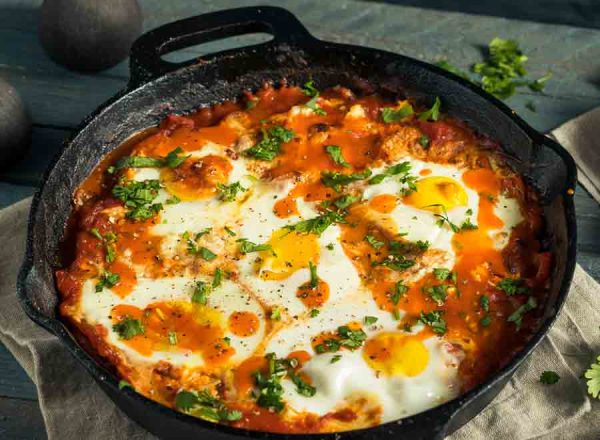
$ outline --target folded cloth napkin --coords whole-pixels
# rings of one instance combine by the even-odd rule
[[[586,394],[582,373],[600,352],[600,286],[578,266],[572,287],[564,308],[549,334],[531,356],[518,370],[505,388],[485,410],[458,431],[450,436],[448,440],[508,439],[513,440],[536,439],[560,439],[595,440],[600,438],[600,401],[591,399]],[[21,309],[15,296],[15,280],[24,251],[27,217],[30,203],[28,199],[0,211],[0,242],[4,244],[0,250],[0,339],[14,355],[36,384],[41,408],[50,440],[120,440],[150,440],[156,438],[127,418],[109,399],[57,339],[31,322]],[[553,134],[575,157],[580,167],[582,184],[600,201],[600,156],[590,147],[596,144],[592,126],[600,124],[600,109],[582,116],[560,127]],[[562,379],[551,387],[540,383],[539,376],[545,370],[556,371]]]

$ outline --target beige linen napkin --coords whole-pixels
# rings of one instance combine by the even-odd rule
[[[448,440],[504,439],[508,440],[555,439],[595,440],[600,438],[600,401],[588,399],[582,374],[600,351],[600,286],[578,266],[572,287],[565,306],[549,335],[519,369],[499,396],[479,415],[453,435]],[[15,296],[15,281],[24,251],[27,217],[30,198],[0,211],[0,305],[0,339],[15,356],[36,384],[41,408],[50,440],[152,440],[156,438],[129,420],[106,396],[87,373],[62,346],[57,339],[31,322],[21,309]],[[600,174],[600,157],[588,147],[596,145],[594,135],[591,131],[594,118],[600,123],[600,109],[563,125],[552,134],[581,162],[582,182],[599,201]],[[542,385],[538,379],[543,370],[555,370],[561,377],[560,383],[552,386]]]

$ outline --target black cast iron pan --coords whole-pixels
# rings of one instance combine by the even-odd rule
[[[57,336],[128,416],[150,431],[165,439],[200,438],[222,440],[246,437],[268,439],[441,439],[475,416],[495,397],[517,368],[547,333],[566,297],[575,267],[576,234],[574,204],[570,194],[576,183],[576,169],[572,159],[561,146],[534,130],[502,103],[466,81],[428,64],[389,52],[322,41],[311,36],[298,20],[286,10],[273,7],[249,7],[207,14],[165,25],[142,36],[133,46],[131,56],[131,78],[128,88],[102,106],[84,121],[51,165],[33,202],[30,218],[26,257],[18,281],[18,294],[23,307],[30,318]],[[480,132],[500,142],[513,167],[540,193],[546,219],[546,245],[555,255],[551,286],[537,332],[506,367],[474,389],[454,400],[414,416],[368,429],[335,434],[285,435],[240,430],[199,420],[164,407],[128,389],[118,390],[118,377],[85,351],[57,315],[58,296],[52,271],[60,265],[59,245],[64,236],[66,223],[72,209],[72,194],[105,155],[134,134],[156,125],[170,113],[184,113],[199,107],[237,98],[243,90],[259,88],[266,81],[278,82],[283,79],[293,84],[302,84],[312,78],[320,89],[340,84],[359,91],[367,89],[385,94],[407,95],[430,105],[435,96],[441,97],[445,111],[469,124]],[[162,54],[191,45],[253,32],[265,32],[274,36],[270,42],[209,55],[185,63],[175,64],[161,60]]]

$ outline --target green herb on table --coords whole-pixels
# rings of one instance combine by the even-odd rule
[[[560,378],[560,377],[556,372],[552,371],[543,371],[540,376],[540,379],[539,379],[542,384],[549,385],[553,385],[559,382]]]
[[[584,376],[587,380],[587,388],[588,394],[595,398],[600,398],[600,356],[598,356],[596,360],[597,362],[591,364],[590,368],[585,371]]]

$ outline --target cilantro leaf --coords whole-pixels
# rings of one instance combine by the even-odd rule
[[[113,330],[118,334],[121,339],[129,340],[136,336],[144,334],[144,327],[141,321],[137,319],[134,319],[128,315],[119,322],[113,325]]]
[[[294,138],[295,134],[294,132],[282,126],[274,126],[267,130],[262,129],[262,139],[254,146],[244,151],[245,155],[253,157],[258,160],[269,161],[273,160],[280,152],[282,144],[290,141]]]
[[[435,65],[466,80],[471,81],[471,80],[466,72],[462,71],[456,67],[454,66],[446,60],[442,60],[437,62],[436,61]]]
[[[240,243],[239,249],[242,254],[247,254],[253,252],[258,252],[263,251],[272,250],[271,245],[267,244],[256,244],[244,238],[239,239],[235,241]]]
[[[114,186],[112,190],[112,194],[123,203],[128,210],[126,217],[135,220],[146,220],[152,217],[162,209],[162,204],[152,203],[157,196],[160,185],[159,180],[147,180],[145,181],[129,181]]]
[[[117,161],[114,167],[116,171],[126,168],[144,168],[148,167],[153,168],[159,168],[164,167],[175,168],[182,164],[182,163],[191,156],[181,156],[179,155],[185,151],[179,146],[167,154],[167,156],[163,158],[154,158],[142,156],[129,156],[123,157]]]
[[[418,118],[422,121],[427,121],[429,120],[433,121],[437,121],[439,118],[441,103],[440,97],[436,97],[434,101],[434,103],[430,109],[419,114]]]
[[[350,168],[351,166],[344,158],[342,151],[340,146],[334,145],[328,145],[324,147],[326,151],[330,156],[333,162],[346,168]]]
[[[311,262],[309,262],[310,280],[309,284],[310,288],[314,289],[317,288],[319,279],[317,273],[317,267]]]
[[[199,391],[190,391],[182,390],[178,392],[175,398],[175,404],[176,408],[183,412],[214,422],[231,421],[235,421],[241,419],[242,413],[236,410],[229,410],[224,402],[212,395],[207,389]]]
[[[445,320],[443,318],[443,314],[444,312],[440,310],[436,310],[428,313],[421,312],[419,320],[422,323],[430,327],[434,333],[442,335],[446,333],[447,327]]]
[[[370,185],[378,184],[384,181],[385,178],[393,176],[401,176],[402,179],[409,175],[411,168],[411,163],[406,161],[391,166],[386,168],[383,172],[370,178],[368,182]]]
[[[369,326],[376,323],[378,320],[378,318],[373,316],[365,316],[364,319],[364,324],[368,326]]]
[[[552,371],[543,371],[540,376],[540,379],[539,379],[542,384],[549,385],[553,385],[557,383],[560,379],[560,377],[556,372]]]
[[[505,278],[496,285],[496,288],[504,292],[509,296],[520,295],[528,295],[531,293],[531,289],[525,285],[522,279]]]
[[[116,273],[113,273],[109,271],[105,271],[101,276],[99,282],[96,284],[95,289],[96,292],[102,292],[104,288],[111,288],[115,286],[120,280],[120,275]]]
[[[392,108],[388,107],[383,108],[381,113],[382,119],[385,123],[393,123],[398,122],[403,119],[414,114],[413,107],[408,103],[397,109]]]
[[[596,358],[597,362],[591,364],[590,368],[585,371],[584,376],[587,380],[587,390],[590,395],[595,398],[600,398],[600,356]]]
[[[378,249],[379,249],[385,245],[386,244],[382,241],[377,240],[374,236],[367,234],[364,238],[373,248]]]
[[[321,173],[321,180],[324,185],[333,188],[337,192],[341,192],[341,187],[357,181],[366,179],[370,177],[372,173],[370,169],[367,168],[361,172],[352,173],[348,174],[339,172],[325,171]]]
[[[307,234],[310,233],[320,236],[328,227],[335,223],[346,223],[344,218],[341,214],[331,211],[317,217],[310,219],[301,221],[291,225],[284,226],[284,228],[294,232]]]
[[[219,183],[216,186],[219,193],[219,199],[226,202],[231,202],[235,200],[239,192],[244,192],[248,190],[242,186],[239,181],[234,183],[227,185]]]
[[[527,301],[519,307],[508,317],[507,322],[514,322],[516,326],[517,331],[521,330],[522,322],[523,318],[526,313],[536,308],[537,306],[537,302],[535,298],[530,296]]]

